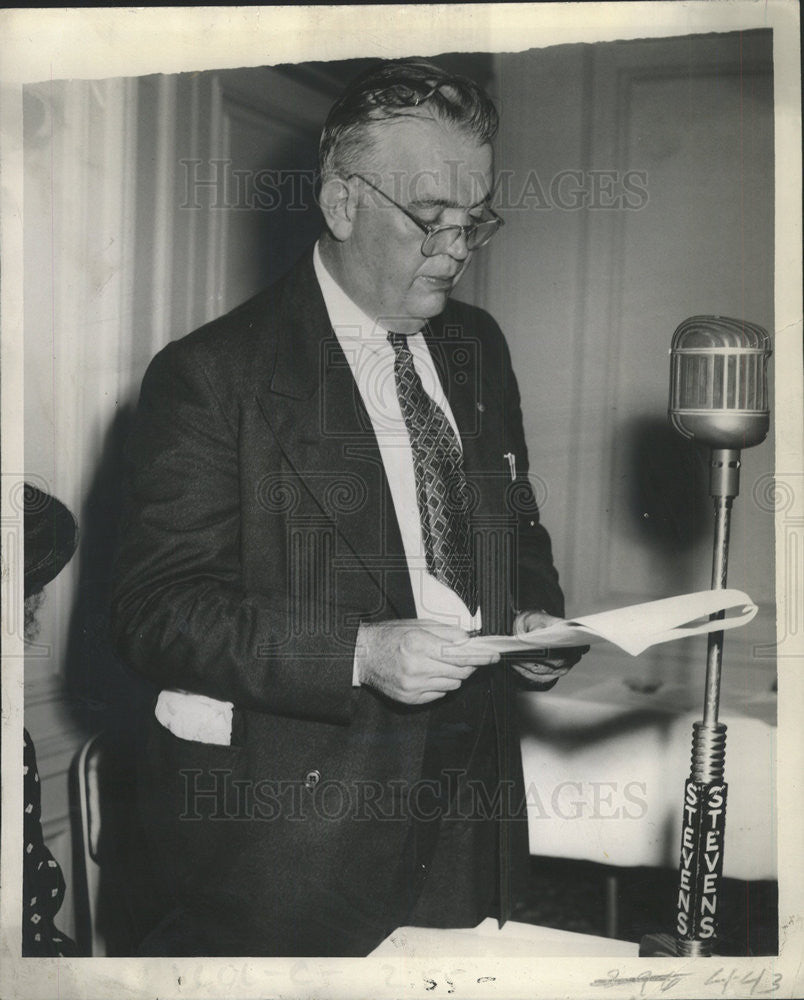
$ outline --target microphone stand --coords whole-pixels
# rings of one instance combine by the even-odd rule
[[[722,656],[724,633],[720,631],[709,634],[703,719],[693,724],[691,771],[685,785],[676,926],[677,955],[708,956],[712,953],[718,930],[717,914],[719,885],[722,875],[725,834],[727,785],[724,780],[726,726],[718,721]],[[710,494],[714,500],[715,520],[711,589],[726,589],[727,578],[730,520],[733,501],[739,493],[740,452],[735,449],[712,449],[710,471]]]
[[[727,784],[724,780],[726,725],[718,721],[724,632],[709,633],[703,719],[693,724],[691,771],[685,783],[675,936],[660,934],[644,935],[640,944],[640,956],[674,956],[707,957],[712,955],[718,931],[718,891],[722,875],[725,833]],[[715,524],[711,585],[712,590],[726,589],[731,512],[734,500],[739,494],[740,450],[712,448],[710,468],[710,494],[714,502]],[[713,619],[725,617],[722,611],[713,615]]]

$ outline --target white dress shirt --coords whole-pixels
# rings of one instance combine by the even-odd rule
[[[387,338],[392,319],[387,326],[381,318],[374,320],[355,304],[327,271],[316,244],[314,252],[314,267],[333,329],[347,360],[367,411],[376,437],[400,530],[418,618],[458,626],[468,631],[480,629],[480,611],[473,615],[455,592],[428,573],[417,499],[412,448],[396,392],[394,369],[395,352]],[[448,418],[460,443],[459,432],[422,332],[408,336],[407,342],[424,389]]]

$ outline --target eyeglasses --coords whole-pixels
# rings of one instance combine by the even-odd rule
[[[384,87],[379,87],[370,94],[370,100],[377,106],[387,106],[403,108],[417,107],[427,101],[443,87],[454,87],[459,82],[458,78],[448,77],[434,83],[430,76],[419,80],[411,80],[406,83],[397,83]]]
[[[487,244],[505,222],[491,208],[487,207],[493,218],[467,225],[447,224],[433,225],[423,221],[414,215],[366,178],[359,174],[351,174],[347,180],[357,177],[398,209],[426,234],[421,246],[421,251],[424,256],[430,257],[448,252],[458,238],[463,235],[468,250],[475,250]]]

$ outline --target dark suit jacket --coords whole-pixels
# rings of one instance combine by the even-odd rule
[[[145,800],[177,916],[156,950],[205,954],[362,954],[410,915],[399,861],[409,834],[410,790],[421,779],[423,758],[434,721],[456,705],[474,727],[491,720],[497,747],[469,745],[477,762],[494,759],[503,779],[501,813],[521,818],[496,824],[498,867],[488,860],[488,823],[468,821],[433,859],[433,887],[452,886],[436,920],[466,926],[486,916],[489,878],[500,885],[501,916],[508,915],[512,859],[526,852],[518,742],[510,720],[512,671],[499,665],[460,693],[427,707],[409,708],[351,683],[358,623],[416,616],[399,530],[372,426],[330,324],[309,254],[275,286],[159,353],[145,375],[130,451],[130,496],[113,600],[113,627],[119,652],[130,665],[163,686],[202,693],[235,704],[232,747],[180,740],[155,723],[146,768]],[[518,392],[504,339],[491,316],[454,301],[429,327],[427,339],[461,434],[470,488],[484,630],[508,629],[516,606],[564,611],[548,541],[529,484]],[[512,483],[504,454],[516,454],[518,479]]]

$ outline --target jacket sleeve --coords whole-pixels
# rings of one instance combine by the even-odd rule
[[[112,598],[112,632],[117,650],[126,663],[164,688],[176,688],[230,701],[241,708],[346,723],[350,719],[356,626],[338,639],[328,635],[288,634],[286,593],[250,593],[244,588],[240,559],[240,519],[237,414],[221,404],[207,367],[201,365],[197,353],[180,342],[168,345],[152,362],[145,376],[128,452],[128,493]]]

